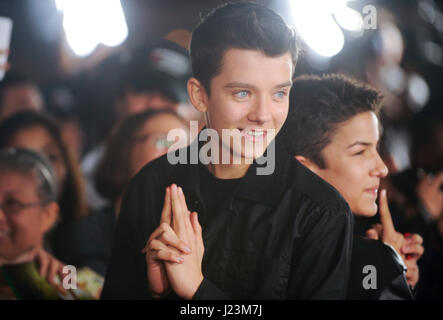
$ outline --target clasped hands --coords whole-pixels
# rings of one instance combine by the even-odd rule
[[[202,267],[202,262],[204,250],[204,246],[202,236],[202,229],[198,221],[197,212],[190,212],[187,207],[185,197],[182,189],[174,184],[166,188],[164,204],[161,214],[160,225],[151,235],[142,251],[146,256],[148,284],[153,297],[160,297],[172,289],[177,295],[185,299],[191,299],[194,295],[203,280]]]

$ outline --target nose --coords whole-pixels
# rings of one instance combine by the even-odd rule
[[[256,123],[261,125],[271,120],[271,116],[270,109],[271,103],[267,101],[265,97],[260,97],[255,101],[252,109],[248,116],[249,120]]]
[[[376,153],[374,161],[375,161],[373,170],[371,171],[371,175],[381,178],[383,178],[387,176],[388,174],[388,169],[384,162],[378,153]]]

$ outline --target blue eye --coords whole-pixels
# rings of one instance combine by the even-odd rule
[[[279,91],[275,93],[275,97],[278,99],[281,99],[285,97],[286,96],[286,92],[284,91]]]
[[[247,98],[249,95],[248,91],[242,90],[243,91],[239,91],[235,93],[235,96],[239,98]]]

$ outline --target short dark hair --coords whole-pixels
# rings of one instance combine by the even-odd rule
[[[283,139],[291,155],[301,155],[308,158],[320,167],[325,169],[325,163],[321,153],[324,148],[330,143],[332,137],[340,124],[363,112],[374,112],[378,117],[383,98],[380,92],[366,84],[341,74],[330,74],[321,76],[311,75],[300,76],[296,78],[290,93],[290,105],[288,117],[284,125],[282,132]]]
[[[203,19],[193,32],[190,44],[190,52],[193,76],[201,82],[209,95],[210,91],[210,80],[220,73],[223,56],[228,49],[233,48],[252,50],[258,50],[271,57],[278,57],[290,51],[295,66],[298,55],[297,37],[294,29],[289,27],[279,15],[272,10],[262,5],[250,2],[241,2],[237,3],[229,3],[219,7]]]

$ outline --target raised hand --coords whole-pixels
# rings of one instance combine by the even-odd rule
[[[146,255],[148,281],[151,292],[154,297],[159,297],[167,292],[170,287],[170,284],[166,272],[164,262],[167,261],[175,263],[183,263],[184,260],[182,255],[190,252],[189,248],[184,242],[179,239],[171,227],[171,216],[172,212],[171,201],[171,187],[166,188],[163,210],[161,214],[160,226],[152,233],[147,242],[145,248],[141,251]]]
[[[407,280],[409,284],[414,288],[419,279],[419,269],[416,262],[420,259],[424,252],[424,248],[422,244],[423,240],[421,236],[417,234],[410,234],[405,234],[406,244],[402,248],[402,253],[406,258],[405,263],[408,269],[406,275]]]
[[[366,231],[366,235],[369,239],[380,240],[392,246],[401,256],[407,267],[406,277],[409,284],[413,287],[416,285],[419,279],[419,270],[417,264],[418,259],[423,255],[424,249],[422,244],[423,240],[421,236],[417,234],[408,234],[403,235],[395,230],[392,220],[388,205],[386,190],[382,190],[380,194],[379,204],[380,206],[380,216],[381,224],[372,225],[372,228]]]
[[[165,264],[169,280],[172,287],[176,294],[186,299],[191,299],[197,290],[204,278],[201,270],[204,251],[201,226],[198,221],[197,213],[188,210],[182,189],[173,184],[171,188],[172,212],[172,227],[178,237],[186,243],[190,245],[191,252],[184,259],[183,263],[179,264],[166,261]]]
[[[390,245],[401,255],[401,248],[406,244],[405,239],[403,235],[395,230],[388,205],[386,190],[381,190],[379,200],[379,210],[382,229],[381,232],[381,240],[386,243]]]

